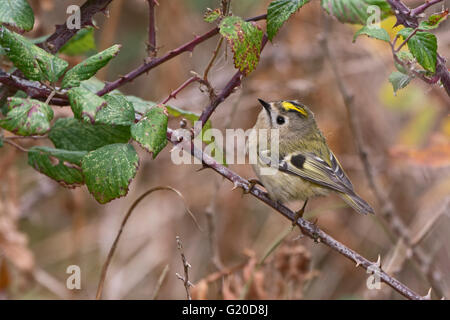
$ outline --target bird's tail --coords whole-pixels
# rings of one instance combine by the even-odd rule
[[[340,197],[355,210],[360,213],[363,214],[367,214],[369,213],[374,214],[374,211],[370,205],[364,200],[355,193],[350,194],[348,193],[339,193]]]

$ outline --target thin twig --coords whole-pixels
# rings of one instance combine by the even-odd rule
[[[14,142],[10,140],[5,139],[4,142],[11,145],[16,148],[23,152],[26,152],[27,154],[28,150],[27,149]]]
[[[204,72],[203,78],[207,83],[208,81],[208,74],[213,65],[214,62],[217,57],[224,38],[222,36],[217,43],[216,47],[210,60]],[[231,1],[226,0],[222,0],[222,14],[223,16],[227,16],[229,14]]]
[[[170,265],[166,264],[159,278],[157,283],[153,294],[151,300],[156,300],[157,297],[160,291],[162,284],[166,278],[167,275],[169,270],[169,266]]]
[[[395,51],[393,52],[398,53],[405,44],[419,31],[421,30],[417,28],[412,31],[414,32],[411,32],[409,36],[405,39],[404,40],[399,46],[399,47],[393,50]]]
[[[106,277],[108,268],[110,264],[114,254],[124,228],[127,222],[133,211],[140,202],[146,197],[152,193],[156,191],[165,190],[171,191],[175,193],[180,197],[181,197],[184,203],[186,211],[190,214],[197,226],[199,227],[192,213],[189,209],[182,194],[177,190],[169,186],[160,186],[149,189],[145,192],[134,201],[124,217],[121,224],[117,235],[111,247],[106,260],[103,266],[100,279],[97,290],[96,297],[97,300],[100,300],[102,295],[104,284]]]
[[[45,104],[48,104],[55,95],[56,94],[56,90],[53,90],[47,98],[45,102]]]
[[[215,49],[214,48],[213,54],[204,72],[203,79],[206,81],[208,81],[208,74],[213,65],[214,62],[217,57],[224,38],[222,37],[221,37],[218,42]]]
[[[189,280],[189,270],[191,266],[187,260],[184,253],[182,244],[181,240],[179,236],[176,236],[177,246],[178,250],[180,251],[180,255],[182,260],[184,273],[184,276],[179,275],[181,274],[176,273],[177,278],[183,281],[184,286],[186,291],[186,295],[188,300],[192,300],[190,289],[193,285]]]
[[[201,81],[201,79],[197,76],[192,76],[182,84],[178,88],[171,92],[165,100],[161,102],[161,104],[165,104],[172,99],[176,99],[177,94],[180,92],[192,83]]]
[[[156,40],[156,31],[155,10],[155,5],[158,5],[157,4],[156,0],[146,0],[148,1],[149,9],[149,22],[148,35],[149,39],[147,47],[148,55],[148,56],[153,58],[156,57],[157,53]]]

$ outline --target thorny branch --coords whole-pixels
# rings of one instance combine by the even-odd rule
[[[219,33],[219,28],[217,27],[200,36],[197,36],[192,40],[177,48],[170,51],[160,58],[156,58],[146,62],[132,71],[113,82],[106,84],[104,88],[96,93],[100,96],[106,94],[131,81],[161,64],[179,55],[184,52],[191,51],[199,44],[214,36]],[[46,87],[36,82],[32,82],[28,80],[15,76],[4,73],[0,75],[0,82],[5,84],[6,86],[18,89],[26,89],[26,85],[30,85],[32,89],[27,92],[30,97],[45,101],[52,91],[52,89]],[[58,94],[49,102],[53,105],[65,106],[69,104],[66,95],[60,95]],[[247,19],[246,21],[258,21],[266,18],[266,14],[264,14]],[[64,40],[68,41],[69,39]]]
[[[423,4],[410,11],[412,17],[418,16],[423,13],[426,9],[433,5],[443,1],[444,0],[426,0]]]
[[[110,92],[116,89],[124,84],[132,81],[139,76],[147,72],[161,64],[183,53],[188,51],[192,52],[197,45],[214,36],[219,33],[219,28],[217,27],[200,36],[197,36],[192,40],[177,48],[170,51],[162,57],[153,59],[145,63],[123,76],[113,82],[107,83],[104,88],[96,93],[100,96]],[[266,18],[266,13],[252,18],[247,19],[246,21],[256,21],[261,20]]]
[[[36,81],[31,81],[12,74],[7,73],[0,69],[0,83],[1,83],[8,87],[24,91],[29,97],[36,99],[45,100],[52,94],[53,91],[54,90]],[[67,105],[65,96],[56,93],[52,101],[60,102],[64,101]]]
[[[172,99],[176,99],[177,94],[180,92],[192,83],[197,82],[198,82],[202,83],[202,79],[195,75],[191,77],[182,84],[176,89],[170,93],[166,99],[161,102],[161,104],[165,104]]]
[[[23,74],[17,69],[13,74],[7,74],[0,70],[0,83],[1,83],[11,89],[7,93],[8,97],[14,95],[18,89],[24,91],[29,97],[44,101],[52,94],[52,89],[48,88],[37,82],[27,80],[22,78]],[[56,25],[56,30],[47,40],[37,45],[53,54],[60,50],[62,46],[68,42],[79,30],[77,29],[68,29],[66,23],[60,25]],[[80,7],[80,13],[81,19],[80,24],[82,28],[87,26],[94,25],[93,18],[97,13],[102,12],[106,14],[108,5],[113,1],[111,0],[88,0]],[[68,98],[64,95],[56,94],[51,100],[51,104],[55,105],[64,106],[68,105]]]
[[[40,46],[44,49],[54,54],[59,51],[59,49],[77,33],[80,30],[76,28],[69,29],[65,22],[59,25],[56,25],[56,30],[46,41],[41,43]],[[103,12],[106,14],[108,5],[113,1],[111,0],[88,0],[80,7],[80,15],[81,19],[80,24],[82,29],[87,26],[94,26],[93,17],[99,12]]]

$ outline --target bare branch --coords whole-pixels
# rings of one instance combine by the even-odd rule
[[[204,72],[203,79],[206,81],[208,81],[207,77],[209,72],[212,67],[215,60],[216,59],[221,46],[224,38],[222,37],[221,37],[218,42],[215,49],[214,50],[210,60]]]
[[[14,142],[10,140],[5,139],[4,142],[11,145],[12,146],[23,152],[27,152],[29,151],[25,148]]]
[[[199,82],[202,80],[197,76],[193,76],[187,80],[175,90],[170,93],[169,96],[160,104],[165,104],[172,99],[176,99],[176,95],[192,83],[195,82]]]
[[[151,300],[156,300],[160,291],[161,287],[163,283],[166,278],[167,274],[169,270],[169,266],[167,263],[164,268],[159,278],[158,279],[154,292],[152,296]]]
[[[183,283],[186,291],[186,295],[188,300],[192,300],[190,289],[193,285],[189,280],[189,270],[191,267],[186,258],[184,253],[182,244],[181,240],[179,236],[176,236],[177,246],[177,247],[180,252],[181,257],[183,265],[184,275],[184,276],[179,275],[181,274],[176,273],[176,275]]]
[[[425,3],[419,6],[412,10],[411,11],[411,16],[418,16],[423,13],[426,9],[433,5],[443,1],[444,0],[426,0]]]
[[[149,57],[156,57],[157,53],[156,40],[156,32],[155,11],[155,7],[158,3],[154,0],[146,0],[148,1],[149,9],[149,22],[148,35],[149,39],[147,48]]]

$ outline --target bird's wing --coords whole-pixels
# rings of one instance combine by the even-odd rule
[[[344,172],[338,161],[332,152],[330,150],[330,156],[329,163],[320,157],[312,153],[306,152],[298,152],[287,155],[279,160],[278,165],[278,170],[291,174],[296,175],[304,179],[324,187],[326,187],[342,193],[354,193],[352,184]],[[266,154],[260,153],[260,157],[261,161],[267,164],[271,164],[271,158]]]

